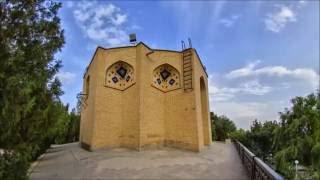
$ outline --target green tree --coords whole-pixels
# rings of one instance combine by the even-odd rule
[[[22,1],[12,0],[0,1],[0,149],[6,151],[1,155],[0,162],[0,179],[21,179],[26,178],[25,174],[28,167],[25,163],[35,158],[54,142],[54,128],[57,122],[57,108],[60,102],[59,97],[62,93],[60,88],[61,84],[55,76],[61,66],[61,61],[54,58],[54,54],[60,50],[64,43],[63,31],[60,27],[60,20],[57,13],[62,4],[54,1],[34,0],[26,0]],[[15,169],[20,167],[15,174],[10,174],[9,169]]]
[[[257,155],[270,163],[275,164],[275,169],[289,179],[293,179],[295,174],[294,161],[298,160],[300,165],[305,167],[310,177],[301,177],[304,178],[308,178],[313,177],[313,179],[320,179],[320,92],[311,94],[306,97],[297,97],[291,100],[293,106],[289,109],[287,108],[282,112],[280,114],[280,122],[268,121],[262,123],[257,120],[253,121],[252,125],[249,131],[239,130],[231,134],[232,138],[237,139]],[[269,154],[273,154],[273,159],[268,158]]]
[[[214,131],[212,134],[213,137],[211,138],[214,140],[220,141],[224,141],[228,138],[230,133],[235,131],[236,130],[236,126],[235,125],[230,119],[225,116],[217,116],[212,112],[210,113],[211,117],[211,123]]]
[[[55,128],[56,135],[55,142],[55,143],[60,144],[74,142],[79,140],[80,120],[80,115],[76,111],[74,108],[69,114],[68,111],[68,106],[63,106],[61,103],[60,110],[60,117],[56,118],[58,119],[57,125]]]
[[[243,129],[241,129],[241,128],[237,130],[230,133],[230,137],[231,139],[240,141],[243,145],[249,148],[250,146],[250,139],[248,137],[249,131],[247,131]]]
[[[276,121],[266,121],[263,123],[259,122],[258,120],[254,120],[250,130],[247,135],[250,140],[247,145],[256,155],[260,157],[264,160],[267,160],[270,154],[273,154],[273,146],[274,132],[278,125]]]
[[[306,97],[297,97],[292,100],[292,109],[285,109],[285,111],[280,113],[280,123],[278,127],[275,132],[274,144],[274,148],[276,152],[275,156],[276,164],[277,169],[288,177],[292,177],[293,173],[293,160],[299,160],[300,164],[307,167],[310,167],[310,170],[314,177],[320,178],[320,98],[320,94],[319,92],[316,94],[311,94]]]
[[[70,121],[68,125],[68,142],[72,142],[79,141],[80,127],[80,116],[79,112],[76,111],[76,109],[72,109],[72,110],[69,116],[70,117]]]

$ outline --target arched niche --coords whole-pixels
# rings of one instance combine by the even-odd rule
[[[108,87],[120,90],[124,90],[134,84],[135,80],[134,76],[135,76],[133,67],[129,64],[123,61],[117,61],[117,62],[111,65],[106,71],[105,85]]]
[[[163,64],[154,69],[152,76],[153,74],[152,82],[152,86],[164,92],[173,91],[171,90],[179,89],[180,87],[180,74],[177,69],[172,66],[168,64]]]
[[[208,99],[208,94],[206,85],[205,81],[203,77],[200,77],[200,89],[201,107],[202,124],[203,138],[203,144],[205,145],[209,145],[210,143],[210,133],[211,131],[209,121],[209,116]]]

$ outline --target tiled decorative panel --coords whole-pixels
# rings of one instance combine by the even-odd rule
[[[159,66],[153,71],[153,77],[152,86],[153,86],[162,91],[165,92],[173,90],[180,88],[180,75],[178,71],[172,66],[168,64],[164,64]]]
[[[129,87],[135,82],[134,77],[134,70],[132,66],[127,63],[122,61],[118,61],[109,67],[106,72],[106,81],[105,83],[107,87],[109,87],[120,90],[124,90]]]

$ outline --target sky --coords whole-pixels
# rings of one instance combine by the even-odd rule
[[[77,101],[76,96],[82,89],[82,78],[86,67],[89,63],[97,46],[112,47],[128,45],[128,34],[136,33],[138,41],[142,41],[152,48],[163,49],[181,50],[181,40],[187,41],[190,37],[192,41],[192,45],[197,51],[208,72],[210,110],[219,115],[224,115],[233,120],[238,128],[248,129],[255,118],[261,121],[270,120],[278,120],[280,112],[290,105],[290,100],[296,96],[305,96],[319,89],[319,1],[278,1],[159,1],[62,1],[62,7],[59,12],[62,27],[64,31],[66,42],[60,53],[56,54],[56,58],[62,60],[63,66],[57,76],[61,81],[64,94],[61,98],[64,103],[69,103],[71,107],[75,107]]]

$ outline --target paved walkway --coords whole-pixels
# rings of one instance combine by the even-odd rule
[[[209,148],[197,153],[169,148],[165,148],[157,150],[147,150],[139,152],[126,149],[120,149],[106,150],[95,152],[89,152],[81,149],[77,143],[54,146],[36,163],[31,172],[30,179],[130,179],[218,179],[235,180],[248,179],[246,172],[234,147],[231,143],[225,143],[215,142]]]

